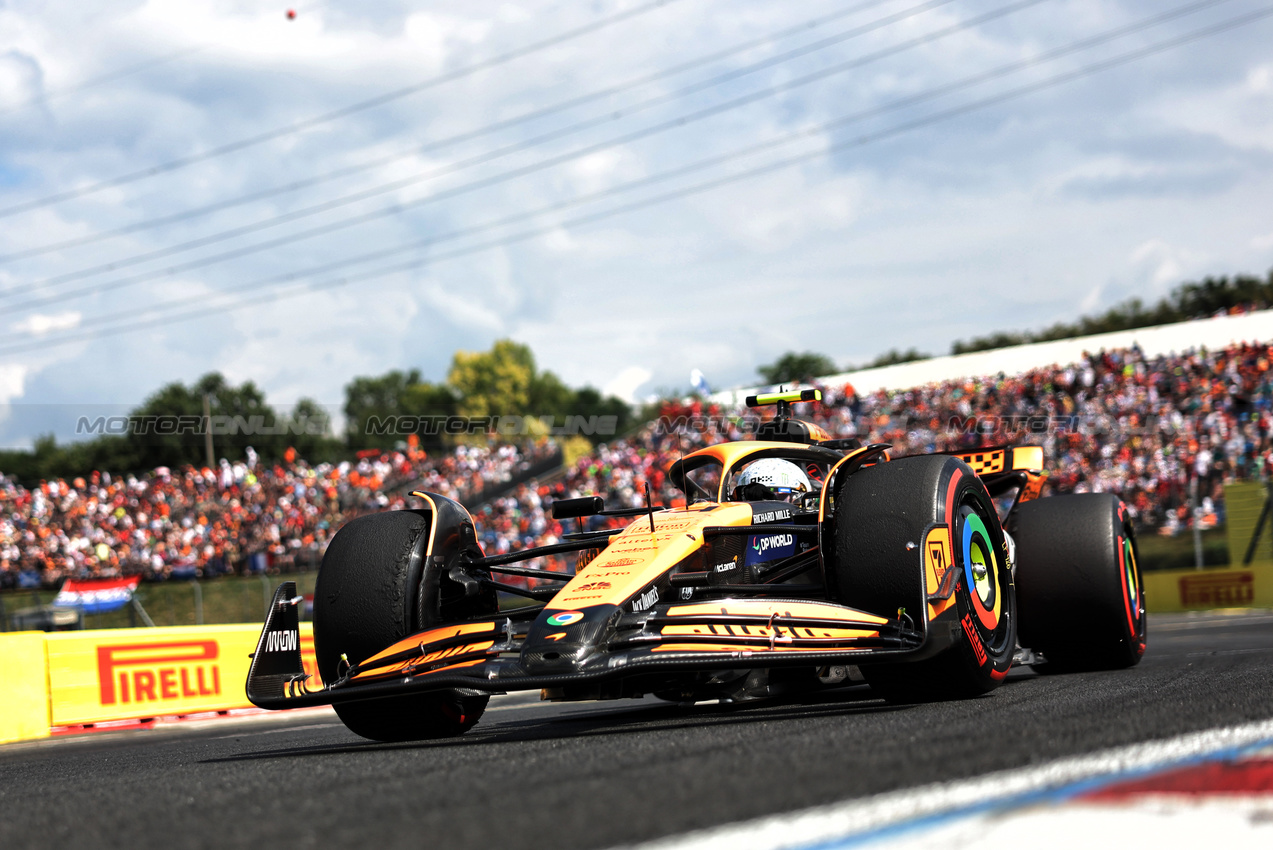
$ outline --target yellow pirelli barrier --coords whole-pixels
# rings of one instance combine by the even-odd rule
[[[1143,577],[1148,611],[1161,613],[1222,608],[1260,607],[1273,608],[1273,505],[1269,505],[1269,495],[1264,485],[1254,482],[1235,482],[1224,485],[1226,512],[1226,538],[1231,562],[1229,566],[1146,572]]]
[[[1147,607],[1150,612],[1162,613],[1221,608],[1248,607],[1273,608],[1273,562],[1253,562],[1250,566],[1154,571],[1146,572],[1143,576]]]
[[[21,632],[0,635],[0,739],[0,743],[49,736],[50,724],[45,634],[41,632]]]
[[[51,727],[74,726],[110,721],[190,714],[250,707],[243,692],[250,660],[261,626],[246,624],[217,626],[122,629],[50,633],[28,633],[0,636],[0,645],[5,653],[4,686],[0,693],[0,742],[48,735]],[[310,687],[317,686],[318,678],[313,650],[312,623],[301,623],[302,656],[306,671],[312,675]],[[21,663],[8,662],[17,656]]]

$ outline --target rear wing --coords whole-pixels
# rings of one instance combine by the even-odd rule
[[[1015,447],[1001,447],[945,452],[965,461],[981,478],[1007,472],[1042,472],[1044,462],[1044,453],[1042,447],[1032,446],[1019,446]]]
[[[1037,446],[1003,446],[969,450],[962,450],[940,453],[955,456],[966,462],[981,479],[991,496],[998,496],[1015,487],[1018,491],[1016,497],[1003,519],[1010,531],[1016,508],[1022,503],[1038,498],[1049,475],[1044,468],[1044,450]]]

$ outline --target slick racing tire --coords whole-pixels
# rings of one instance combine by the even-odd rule
[[[1007,560],[1002,527],[987,492],[971,468],[961,460],[946,456],[918,456],[897,459],[861,470],[842,482],[836,499],[828,573],[838,602],[892,619],[902,607],[916,623],[922,623],[928,603],[923,550],[926,532],[935,525],[946,525],[951,531],[951,568],[957,571],[952,602],[937,602],[948,609],[941,624],[934,623],[929,630],[950,629],[950,643],[936,654],[918,662],[887,664],[862,664],[860,668],[870,686],[891,702],[909,702],[971,697],[989,692],[1001,683],[1012,663],[1016,642],[1016,605],[1011,567]]]
[[[320,566],[314,597],[314,631],[316,660],[323,683],[336,682],[350,664],[362,661],[412,633],[441,623],[435,611],[422,565],[432,512],[404,510],[365,515],[349,522],[333,537]],[[487,706],[488,695],[452,690],[333,705],[342,722],[357,735],[377,741],[407,741],[460,735],[475,724]]]
[[[1135,539],[1125,505],[1114,494],[1070,494],[1022,503],[1016,513],[1013,537],[1016,547],[1016,582],[1021,615],[1020,636],[1022,645],[1042,654],[1047,662],[1034,667],[1042,673],[1126,668],[1138,664],[1146,647],[1146,622],[1143,589]]]

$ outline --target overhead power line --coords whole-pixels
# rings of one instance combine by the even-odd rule
[[[597,32],[682,0],[654,0],[551,37],[434,77],[419,83],[404,87],[321,114],[197,153],[174,159],[146,168],[0,209],[1,218],[63,202],[184,168],[194,164],[243,150],[387,104],[392,102],[472,75]]]
[[[658,135],[816,82],[938,40],[1049,0],[1019,0],[1019,2],[863,56],[757,91],[547,159],[466,183],[431,195],[338,220],[255,245],[235,249],[172,267],[186,271],[326,234],[483,189],[585,157],[598,152]],[[183,242],[178,244],[17,286],[0,292],[0,298],[37,291],[137,265],[265,230],[478,165],[577,131],[578,124],[437,169],[260,221]],[[861,34],[879,29],[900,19],[896,14],[854,29]],[[909,17],[952,0],[932,0],[897,14]],[[1202,0],[1204,6],[1230,0]],[[165,274],[145,273],[145,280]],[[605,118],[590,123],[604,123]]]
[[[14,354],[127,333],[151,327],[223,313],[411,270],[423,265],[522,242],[550,233],[562,227],[578,227],[730,185],[823,158],[828,154],[850,150],[997,105],[1134,62],[1201,39],[1255,23],[1273,16],[1273,7],[1266,8],[1031,83],[831,145],[828,149],[791,156],[763,165],[619,206],[440,254],[328,280],[301,285],[290,290],[261,293],[218,306],[208,306],[206,296],[161,304],[140,313],[132,311],[119,323],[88,334],[76,332],[15,345],[0,346],[0,355]],[[201,305],[188,311],[183,308],[197,301]],[[110,320],[125,316],[117,313]]]
[[[536,210],[443,234],[304,270],[258,281],[254,285],[265,285],[293,280],[302,275],[318,273],[473,235],[520,221],[594,202],[603,198],[651,186],[780,147],[873,117],[916,105],[1021,71],[1083,50],[1087,50],[1228,0],[1200,0],[1133,23],[1114,28],[1022,60],[1018,60],[901,98],[728,153],[716,155],[665,171]],[[12,312],[53,304],[61,304],[74,297],[118,290],[139,283],[183,273],[214,263],[288,244],[293,238],[286,236],[275,240],[174,266],[8,305]],[[976,19],[957,25],[966,29]],[[920,38],[931,38],[934,32]]]
[[[622,93],[752,50],[759,46],[805,33],[893,0],[867,0],[833,13],[676,64],[667,68],[577,96],[509,118],[416,146],[410,149],[276,186],[182,211],[58,242],[16,251],[0,257],[0,262],[9,262],[96,243],[116,237],[184,221],[348,177],[421,155],[434,153],[447,147],[536,121],[586,105],[611,98]],[[771,66],[831,46],[845,39],[841,34],[713,78],[704,87],[718,85]],[[608,114],[609,121],[631,114],[631,108]]]

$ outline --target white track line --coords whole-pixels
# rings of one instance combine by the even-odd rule
[[[777,850],[781,848],[843,847],[938,824],[951,818],[1016,807],[1050,797],[1062,799],[1109,782],[1178,765],[1241,752],[1273,744],[1273,719],[1244,725],[1210,730],[1056,761],[1043,765],[997,772],[967,780],[935,784],[692,832],[635,846],[643,850]]]

